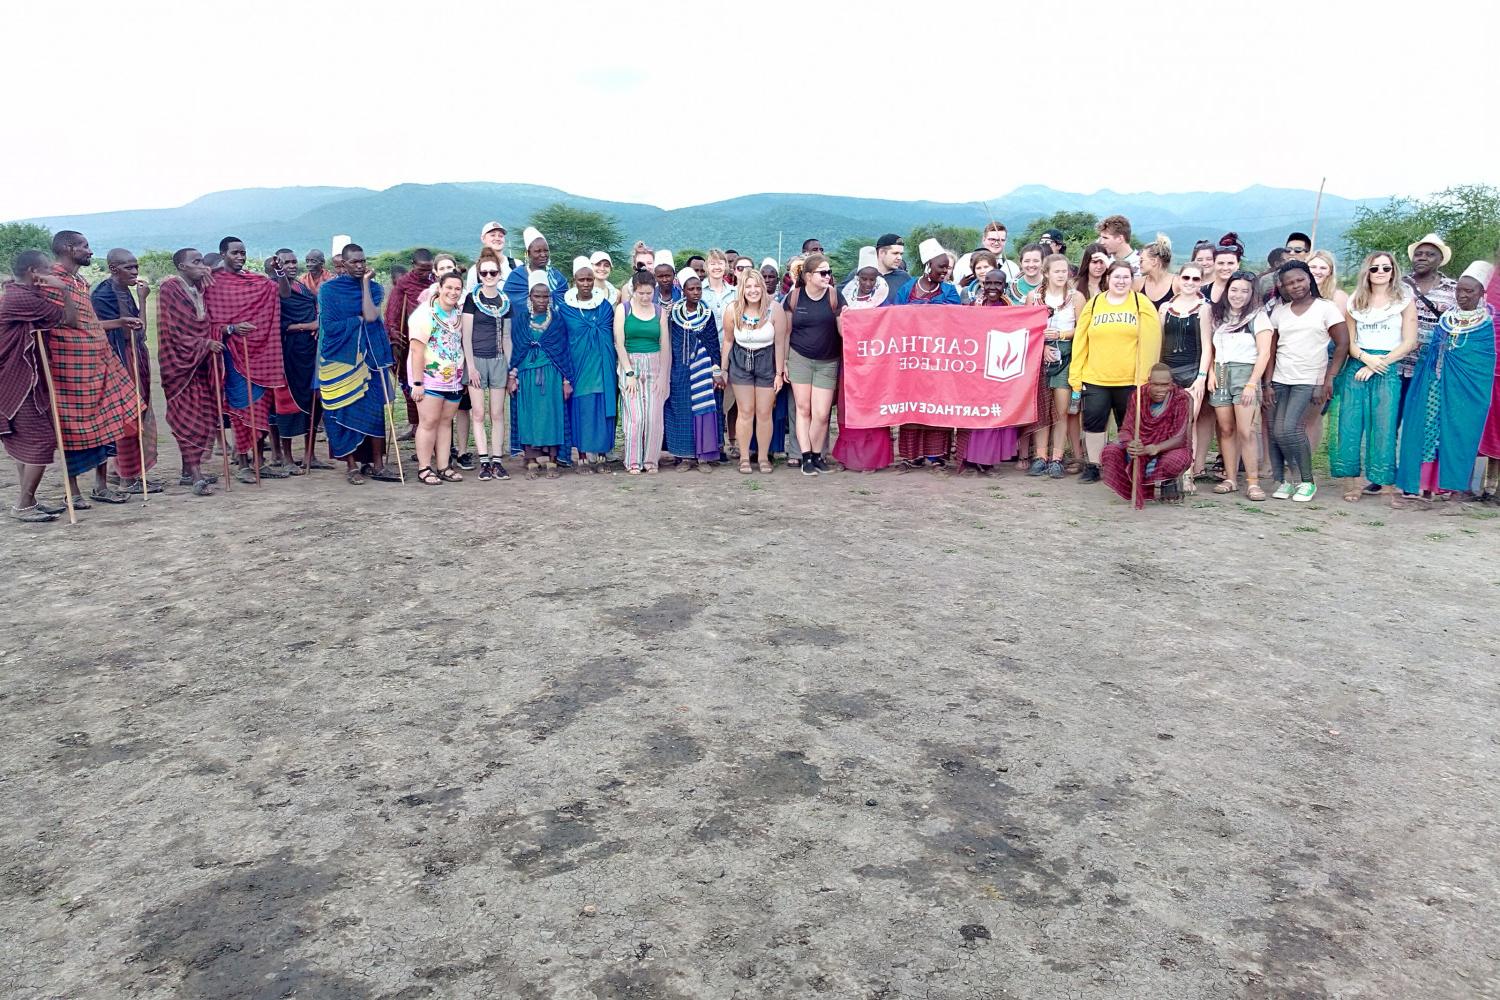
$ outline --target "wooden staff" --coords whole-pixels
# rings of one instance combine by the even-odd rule
[[[49,396],[49,410],[58,449],[62,455],[64,464],[63,477],[65,499],[70,525],[77,523],[70,477],[66,464],[66,453],[57,406],[57,397],[41,329],[36,329],[35,334],[41,365]]]
[[[231,478],[228,445],[224,432],[223,392],[221,371],[222,359],[215,354],[211,359],[211,368],[214,379],[218,437],[223,463],[224,487],[227,492],[231,489]]]
[[[1316,248],[1316,242],[1322,197],[1326,183],[1326,176],[1320,180],[1320,185],[1315,205],[1315,211],[1311,229],[1309,252]]]
[[[1133,508],[1141,502],[1139,497],[1140,481],[1143,469],[1141,456],[1137,455],[1132,461],[1131,482],[1131,499]],[[1135,390],[1134,433],[1133,442],[1139,446],[1141,418],[1142,396],[1141,388],[1138,382]]]
[[[386,371],[376,367],[376,373],[381,385],[387,437],[386,443],[388,448],[394,446],[398,468],[398,474],[401,484],[405,484],[403,465],[400,452],[400,442],[396,438],[393,419],[390,410],[390,397]]]
[[[136,417],[138,446],[140,463],[140,477],[142,501],[144,505],[148,500],[146,476],[146,455],[144,443],[143,415],[148,402],[142,398],[141,380],[139,365],[139,358],[134,341],[134,331],[127,329],[133,373],[133,378],[137,399]]]

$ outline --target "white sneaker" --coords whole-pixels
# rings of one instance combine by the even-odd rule
[[[1272,495],[1272,498],[1278,500],[1286,500],[1291,498],[1293,494],[1293,488],[1291,484],[1287,482],[1281,482]]]
[[[1302,482],[1296,489],[1292,499],[1295,502],[1307,502],[1312,500],[1316,494],[1317,488],[1315,484],[1310,482]]]

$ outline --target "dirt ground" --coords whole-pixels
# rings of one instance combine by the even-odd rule
[[[1500,996],[1500,750],[1496,647],[1499,519],[1491,508],[1393,512],[1370,501],[1345,505],[1331,489],[1309,507],[1206,497],[1134,514],[1100,486],[1026,479],[946,480],[926,475],[743,476],[715,473],[350,488],[333,472],[197,499],[177,487],[143,505],[89,511],[79,527],[0,525],[0,554],[8,571],[0,693],[0,997],[408,1000],[419,998],[923,998],[1463,998]]]

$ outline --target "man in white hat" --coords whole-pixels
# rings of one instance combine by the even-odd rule
[[[493,250],[500,260],[501,273],[500,280],[504,282],[517,265],[515,260],[505,255],[506,230],[502,223],[493,220],[485,223],[481,229],[481,247]],[[466,280],[466,288],[472,292],[479,284],[476,264],[469,267]]]
[[[1440,271],[1451,261],[1452,251],[1439,235],[1430,233],[1408,246],[1408,256],[1412,266],[1409,274],[1403,277],[1416,298],[1419,350],[1400,361],[1402,379],[1401,403],[1403,407],[1421,348],[1430,342],[1441,315],[1455,306],[1457,282]]]

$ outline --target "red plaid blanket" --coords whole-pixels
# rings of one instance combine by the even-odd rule
[[[89,287],[85,281],[56,263],[52,271],[65,283],[65,290],[43,288],[43,295],[60,306],[70,299],[77,309],[77,327],[54,326],[46,335],[47,353],[56,392],[53,402],[61,425],[65,449],[80,450],[109,444],[135,431],[137,396],[129,373],[112,349],[91,304]]]

